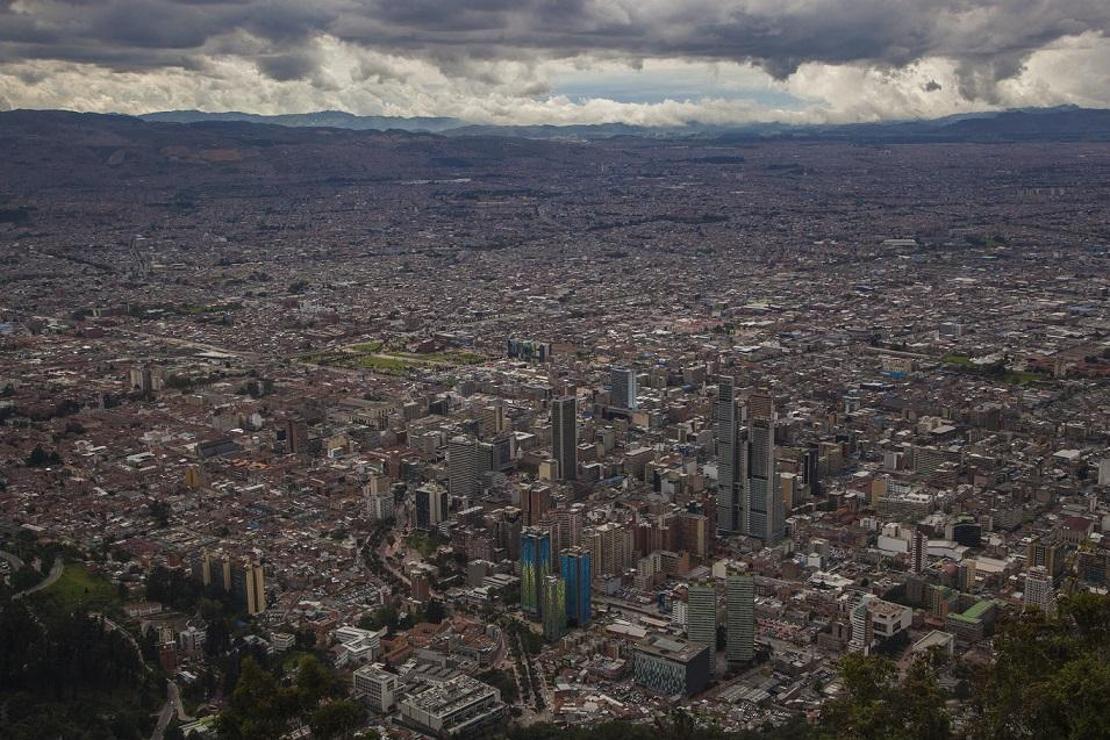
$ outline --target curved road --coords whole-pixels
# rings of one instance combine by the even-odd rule
[[[13,601],[47,588],[57,581],[64,569],[64,564],[61,557],[57,557],[54,562],[48,575],[44,580],[34,586],[17,593],[12,596]]]
[[[24,567],[24,563],[19,557],[12,553],[0,550],[0,559],[6,560],[11,565],[13,572],[21,569]]]

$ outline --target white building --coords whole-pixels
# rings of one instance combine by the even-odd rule
[[[364,665],[353,673],[353,691],[357,694],[365,695],[371,707],[375,712],[386,713],[392,710],[396,702],[396,695],[400,686],[400,681],[398,676],[385,670],[381,664]]]

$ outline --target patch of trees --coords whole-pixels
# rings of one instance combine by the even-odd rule
[[[120,631],[106,629],[102,621],[85,614],[60,614],[39,609],[34,615],[24,601],[6,603],[0,611],[0,695],[4,696],[7,716],[3,732],[4,738],[79,737],[138,738],[148,736],[154,722],[151,716],[163,699],[160,683],[147,674],[133,646]]]
[[[204,587],[188,573],[180,569],[169,568],[159,565],[153,568],[146,580],[146,599],[158,602],[174,610],[190,613],[197,607],[198,603],[205,595]]]
[[[56,450],[53,450],[48,453],[41,445],[37,445],[25,460],[25,465],[28,467],[39,468],[58,465],[62,464],[62,459]]]
[[[219,737],[237,740],[265,740],[282,736],[296,726],[307,725],[312,731],[313,737],[326,739],[350,736],[365,722],[366,712],[362,705],[343,697],[343,685],[313,656],[305,656],[300,661],[294,673],[282,680],[262,667],[254,657],[243,657],[238,677],[228,705],[216,721]]]

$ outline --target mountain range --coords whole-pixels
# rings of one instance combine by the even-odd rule
[[[503,136],[539,139],[595,139],[628,136],[650,138],[690,138],[731,140],[781,138],[833,140],[939,141],[1044,140],[1110,140],[1110,110],[1062,106],[1050,108],[1033,108],[957,115],[940,118],[868,123],[795,125],[779,123],[759,123],[728,125],[711,125],[694,122],[679,126],[653,127],[616,123],[585,125],[492,125],[474,124],[450,117],[412,117],[362,116],[340,111],[324,111],[300,114],[264,115],[236,112],[210,113],[192,110],[155,112],[138,116],[145,121],[172,123],[242,122],[297,127],[332,128],[355,130],[397,130],[440,134],[450,136]]]

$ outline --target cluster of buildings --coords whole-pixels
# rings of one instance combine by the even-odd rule
[[[575,725],[607,718],[649,722],[678,706],[727,728],[759,727],[816,711],[841,689],[836,663],[845,653],[885,654],[904,662],[937,647],[962,660],[988,660],[994,624],[1007,612],[1053,609],[1064,592],[1110,587],[1110,388],[1110,295],[1105,245],[1074,221],[1090,205],[1082,188],[1048,192],[1056,159],[1031,148],[1029,172],[1000,171],[990,192],[915,175],[913,152],[830,149],[799,171],[793,148],[752,146],[741,169],[691,160],[685,146],[651,154],[651,165],[615,143],[599,145],[596,178],[553,172],[543,198],[521,173],[506,173],[502,192],[462,181],[303,185],[312,220],[299,221],[258,194],[166,225],[139,247],[162,256],[122,284],[107,271],[76,262],[68,293],[51,280],[13,279],[0,302],[0,477],[0,520],[105,555],[88,563],[142,604],[147,573],[161,564],[229,597],[259,647],[279,653],[309,643],[332,661],[383,728],[441,736],[479,735],[510,716]],[[203,651],[205,625],[158,605],[159,623],[187,675],[218,666]],[[61,259],[42,248],[16,260],[20,276],[42,273]],[[990,154],[928,150],[941,163],[997,167]],[[1079,182],[1094,166],[1079,143],[1061,172]],[[221,224],[265,223],[266,231],[192,232],[202,219]],[[882,195],[885,214],[861,215],[859,201]],[[944,204],[940,214],[915,207],[924,193]],[[1042,214],[1034,226],[1011,218],[1017,208]],[[486,244],[486,227],[513,248]],[[116,249],[90,251],[110,265]]]

